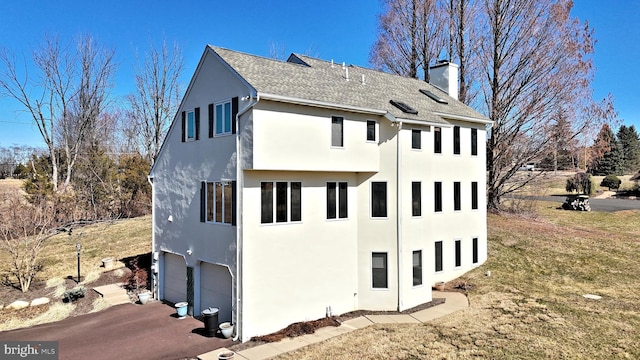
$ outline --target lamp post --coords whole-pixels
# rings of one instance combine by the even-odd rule
[[[81,282],[80,281],[80,258],[81,248],[82,248],[80,243],[76,243],[77,257],[77,271],[78,269],[77,278],[77,283]]]

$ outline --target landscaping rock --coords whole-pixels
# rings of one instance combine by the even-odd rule
[[[32,300],[30,304],[30,306],[38,306],[46,304],[50,302],[50,299],[47,297],[40,297],[42,298],[37,298]]]
[[[9,310],[17,310],[25,308],[29,306],[29,302],[20,300],[17,300],[12,303],[6,306],[6,309]]]

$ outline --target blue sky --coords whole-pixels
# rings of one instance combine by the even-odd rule
[[[0,5],[0,46],[8,48],[18,56],[29,57],[46,34],[58,35],[62,41],[69,41],[79,34],[90,34],[103,46],[114,48],[119,66],[112,94],[116,101],[133,90],[133,70],[136,52],[143,54],[152,42],[159,45],[164,37],[168,43],[177,42],[183,51],[185,69],[182,83],[187,84],[206,44],[210,44],[268,57],[271,45],[276,44],[287,54],[293,52],[306,53],[324,59],[369,67],[369,53],[376,36],[380,2],[376,0],[327,0],[319,1],[261,0],[228,1],[216,0],[202,1],[130,0],[94,1],[64,0],[1,0]],[[640,28],[636,20],[640,18],[640,2],[633,0],[620,0],[609,2],[590,0],[577,0],[572,14],[582,20],[588,19],[598,41],[594,58],[597,71],[594,86],[596,98],[601,98],[612,92],[620,116],[626,125],[634,124],[640,130],[639,84]],[[43,146],[39,133],[16,101],[0,97],[0,146],[22,145]]]

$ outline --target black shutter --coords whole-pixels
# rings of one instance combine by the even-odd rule
[[[214,104],[209,104],[208,107],[208,136],[209,138],[213,138],[214,134]]]
[[[231,182],[232,190],[232,205],[231,203],[232,209],[232,214],[231,225],[235,226],[236,224],[237,226],[237,208],[236,210],[237,202],[237,181],[233,181]]]
[[[186,113],[184,110],[182,113],[182,142],[185,142],[186,138],[186,131],[185,133],[186,127]]]
[[[200,197],[200,222],[205,222],[206,220],[206,182],[202,181],[204,182],[201,182]]]
[[[196,107],[194,112],[195,118],[195,140],[199,140],[200,136],[200,108],[198,107]]]
[[[239,107],[238,101],[238,97],[234,97],[233,99],[232,97],[232,115],[231,113],[232,119],[231,117],[232,125],[232,134],[235,134],[237,125],[236,123],[236,119],[238,112],[238,105]]]

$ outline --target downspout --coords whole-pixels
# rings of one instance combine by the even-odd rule
[[[398,298],[398,311],[403,311],[403,306],[402,275],[403,262],[402,259],[403,248],[402,243],[402,209],[401,176],[400,169],[401,171],[401,149],[400,141],[402,126],[402,120],[397,123],[398,128],[396,144],[397,144],[396,165],[396,198],[397,212],[396,216],[397,222],[396,226],[397,236],[397,276]]]
[[[241,130],[239,122],[240,117],[255,106],[260,99],[259,95],[256,93],[249,96],[251,101],[243,110],[238,112],[235,119],[236,125],[236,215],[236,314],[235,325],[236,333],[232,341],[238,341],[242,327],[241,307],[242,285],[242,258],[243,240],[242,211],[244,180],[242,168],[242,163]]]
[[[158,283],[157,285],[158,280],[157,276],[158,272],[158,266],[157,261],[155,257],[156,245],[156,235],[155,231],[156,227],[155,206],[152,206],[152,247],[151,256],[152,270],[151,268],[152,276],[152,280],[151,284],[152,288],[152,298],[159,299],[159,294],[156,292],[159,288]],[[153,182],[153,178],[150,174],[147,177],[152,189],[152,204],[155,197],[155,188]]]

